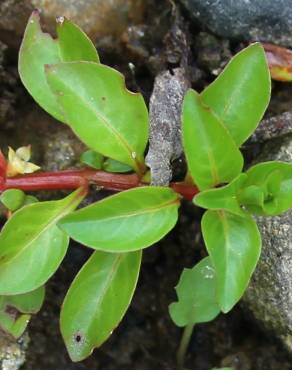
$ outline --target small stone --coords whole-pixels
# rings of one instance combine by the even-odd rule
[[[10,336],[1,331],[0,334],[0,370],[18,370],[24,364],[25,360],[25,355],[27,347],[29,342],[29,338],[27,333],[23,335],[20,339],[16,340]]]
[[[286,46],[292,46],[292,0],[219,0],[181,0],[189,12],[191,17],[214,33],[224,38],[249,41],[264,41]]]

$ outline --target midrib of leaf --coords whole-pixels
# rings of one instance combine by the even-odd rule
[[[213,185],[215,185],[219,183],[219,176],[216,167],[216,162],[214,154],[212,148],[210,150],[210,143],[204,130],[201,130],[201,132],[203,136],[204,144],[207,145],[207,156],[209,161],[211,173],[211,175],[213,179]],[[202,107],[205,111],[205,105],[200,96],[198,96],[198,99],[202,105]],[[204,120],[200,117],[201,122],[204,122]]]
[[[228,280],[228,276],[230,276],[230,279],[234,280],[232,276],[228,273],[227,266],[228,266],[227,261],[231,251],[232,252],[236,255],[236,253],[233,248],[229,238],[228,236],[229,228],[227,220],[227,218],[224,213],[224,211],[218,211],[220,219],[221,217],[225,239],[225,249],[224,260],[225,270],[224,289],[224,296],[225,298],[225,294],[226,286],[225,288],[226,280]],[[241,258],[237,258],[237,259],[239,263],[243,268],[243,264]],[[244,267],[242,270],[245,271]]]
[[[179,200],[177,197],[176,199],[162,204],[158,207],[152,207],[147,209],[143,211],[139,211],[131,213],[125,213],[117,216],[111,217],[104,217],[99,219],[100,221],[107,220],[113,220],[117,219],[130,217],[137,216],[150,213],[154,213],[158,212],[163,209],[175,204],[179,204]]]
[[[230,108],[232,105],[235,99],[236,98],[241,95],[241,89],[247,79],[246,75],[245,78],[241,79],[239,83],[237,82],[236,86],[235,87],[232,91],[232,93],[229,98],[226,102],[223,110],[221,115],[220,116],[220,117],[223,122],[229,112]],[[213,109],[212,110],[213,112]]]
[[[22,248],[17,252],[9,259],[3,263],[0,263],[0,267],[7,265],[8,265],[30,247],[31,244],[33,243],[44,233],[52,226],[57,223],[57,221],[65,215],[67,214],[67,210],[70,209],[76,198],[74,198],[71,203],[67,204],[62,208],[60,214],[59,211],[55,217],[55,215],[50,218],[48,223],[44,224],[44,228],[39,232],[30,240],[28,242],[24,248]],[[3,258],[6,255],[2,255]],[[63,230],[58,229],[61,231]],[[62,233],[66,234],[65,232]]]
[[[139,171],[140,166],[138,161],[133,159],[132,154],[136,152],[136,150],[132,149],[128,144],[128,143],[124,138],[107,119],[107,118],[102,115],[96,108],[89,103],[81,96],[81,97],[77,94],[75,92],[71,87],[72,86],[67,85],[65,82],[61,81],[62,85],[66,87],[72,94],[74,96],[80,100],[81,100],[84,105],[95,115],[100,119],[111,133],[116,137],[117,141],[120,141],[124,147],[129,156],[130,159],[133,164],[134,170]],[[94,62],[86,62],[89,63],[94,64]],[[68,121],[67,119],[67,123],[71,126],[69,122]],[[64,111],[64,108],[63,111],[65,115],[66,115]],[[74,130],[74,127],[71,128]]]
[[[92,315],[90,320],[88,320],[89,324],[87,326],[87,330],[84,330],[84,327],[82,328],[84,332],[88,332],[91,327],[93,324],[94,320],[96,317],[101,304],[104,297],[108,288],[112,282],[117,272],[119,266],[122,261],[123,257],[124,257],[123,254],[117,254],[116,259],[114,262],[110,272],[107,276],[104,282],[101,292],[95,301],[95,308]],[[93,279],[91,275],[90,280]]]

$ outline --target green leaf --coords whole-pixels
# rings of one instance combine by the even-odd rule
[[[202,323],[210,321],[214,319],[219,314],[220,310],[216,300],[216,281],[215,272],[209,257],[206,257],[191,269],[184,269],[181,276],[178,284],[176,290],[178,298],[178,302],[172,303],[169,307],[170,316],[177,326],[186,326],[190,324]]]
[[[90,258],[80,271],[74,280],[66,296],[61,313],[61,331],[70,356],[73,361],[81,361],[90,355],[95,347],[99,347],[111,334],[123,317],[131,301],[136,285],[139,273],[141,258],[141,251],[122,254],[116,254],[100,252],[95,252]]]
[[[80,157],[81,162],[89,166],[90,167],[97,169],[102,169],[104,158],[101,154],[91,150],[89,150],[83,153],[82,152],[81,159]]]
[[[271,161],[258,164],[252,167],[246,172],[247,176],[247,182],[245,183],[245,187],[259,187],[263,192],[265,197],[263,205],[258,207],[251,206],[246,203],[247,208],[252,212],[258,215],[278,215],[286,211],[292,207],[292,164],[278,161]]]
[[[138,172],[143,172],[145,168],[144,161],[144,152],[148,138],[148,113],[142,94],[130,92],[125,86],[124,77],[117,71],[109,67],[99,64],[87,62],[73,62],[47,66],[46,70],[48,82],[63,109],[66,121],[78,137],[91,149],[105,156],[129,165]]]
[[[216,80],[212,83],[201,93],[202,101],[211,108],[218,118],[225,126],[228,130],[236,143],[239,147],[251,135],[258,125],[261,120],[270,100],[271,84],[270,74],[265,55],[264,49],[258,42],[249,46],[237,54],[228,64]]]
[[[23,206],[39,202],[39,200],[34,196],[30,195],[26,195],[24,201]]]
[[[132,168],[127,165],[112,159],[108,158],[109,159],[106,159],[103,165],[103,169],[108,172],[119,173],[124,173],[132,171]]]
[[[17,295],[5,296],[0,296],[0,308],[2,311],[5,306],[11,306],[18,310],[18,311],[22,313],[33,314],[37,313],[40,309],[43,303],[45,295],[45,290],[44,285],[32,291],[27,293]]]
[[[201,191],[213,187],[221,183],[229,182],[239,175],[243,166],[243,158],[239,150],[236,146],[226,129],[208,107],[202,103],[200,95],[193,90],[189,90],[184,98],[183,107],[183,141],[188,165],[190,173],[194,181]]]
[[[100,250],[111,252],[125,252],[137,250],[148,247],[159,240],[169,232],[174,226],[177,221],[179,202],[178,196],[175,192],[168,188],[147,186],[149,187],[141,187],[125,191],[109,197],[68,215],[59,221],[58,225],[75,240],[87,246]]]
[[[57,30],[60,59],[65,62],[78,61],[89,61],[98,63],[100,62],[98,54],[96,49],[94,45],[88,36],[75,24],[69,20],[64,17],[57,17]]]
[[[22,191],[18,189],[10,189],[3,192],[0,197],[0,201],[2,202],[5,207],[11,211],[15,211],[22,206],[25,200],[25,193]]]
[[[242,189],[238,194],[237,199],[238,197],[238,202],[246,207],[249,211],[252,210],[263,210],[265,198],[265,196],[264,192],[259,186],[251,185]]]
[[[216,211],[208,210],[204,215],[202,219],[202,230],[205,243],[215,269],[216,274],[217,296],[219,305],[224,313],[230,311],[234,305],[238,302],[248,285],[251,276],[255,268],[260,255],[261,245],[261,238],[256,223],[249,214],[243,217],[224,211]]]
[[[239,190],[244,184],[246,180],[247,176],[246,174],[241,174],[234,179],[231,183],[225,186],[218,188],[203,191],[198,194],[194,197],[193,202],[197,206],[208,209],[217,210],[223,209],[235,214],[240,215],[244,215],[245,213],[240,206],[239,202],[237,198],[237,194]]]
[[[23,333],[26,328],[28,323],[31,316],[30,314],[37,313],[40,309],[43,303],[45,291],[43,286],[37,289],[31,292],[19,295],[11,296],[0,296],[0,325],[1,329],[11,334],[16,338],[20,337]]]
[[[43,65],[50,64],[54,64],[63,61],[85,60],[90,61],[99,62],[98,56],[92,43],[82,31],[75,25],[68,20],[64,20],[63,24],[58,26],[59,39],[55,40],[48,34],[42,32],[40,24],[40,17],[38,11],[34,11],[29,20],[24,35],[19,54],[19,62],[18,67],[20,76],[23,83],[26,88],[39,105],[58,120],[65,122],[65,119],[57,102],[56,98],[48,86]]]
[[[81,201],[85,194],[83,189],[79,189],[62,200],[35,203],[22,208],[14,213],[4,226],[0,234],[0,295],[12,295],[19,294],[31,291],[44,284],[53,274],[60,264],[67,250],[69,239],[67,235],[55,225],[60,218],[74,210]]]

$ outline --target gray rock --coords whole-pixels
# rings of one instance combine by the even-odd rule
[[[216,34],[225,38],[231,38],[240,40],[253,41],[257,40],[262,41],[271,42],[285,46],[292,46],[292,0],[199,0],[180,0],[189,11],[192,18],[198,21],[203,25]]]
[[[276,336],[282,340],[288,350],[292,353],[292,220],[292,210],[291,210],[280,216],[267,218],[259,217],[257,221],[261,232],[263,244],[262,252],[260,260],[252,279],[251,283],[243,299],[244,304],[259,322],[266,328],[274,332]],[[265,146],[263,152],[259,161],[280,160],[292,162],[292,135],[287,135],[286,137],[269,141]]]
[[[292,132],[292,113],[290,110],[289,112],[285,112],[276,116],[264,119],[260,124],[250,139],[250,142],[263,142],[274,138],[278,138],[288,134]]]
[[[29,340],[28,334],[24,334],[19,340],[16,340],[11,337],[3,332],[0,332],[0,370],[18,370],[22,366],[25,361],[25,355]]]
[[[172,74],[168,71],[161,72],[155,79],[154,87],[150,102],[150,127],[149,150],[146,159],[146,163],[151,169],[151,179],[153,185],[157,185],[164,186],[168,185],[172,175],[171,164],[171,160],[177,158],[182,154],[181,135],[180,123],[181,119],[181,107],[184,95],[189,86],[189,82],[186,76],[184,68],[178,68],[173,70]]]

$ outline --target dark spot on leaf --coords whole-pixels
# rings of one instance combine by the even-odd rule
[[[100,98],[104,101],[106,100],[106,97],[102,96],[104,97]]]
[[[74,339],[76,343],[80,343],[81,342],[83,338],[81,334],[79,333],[77,333],[74,337]]]

